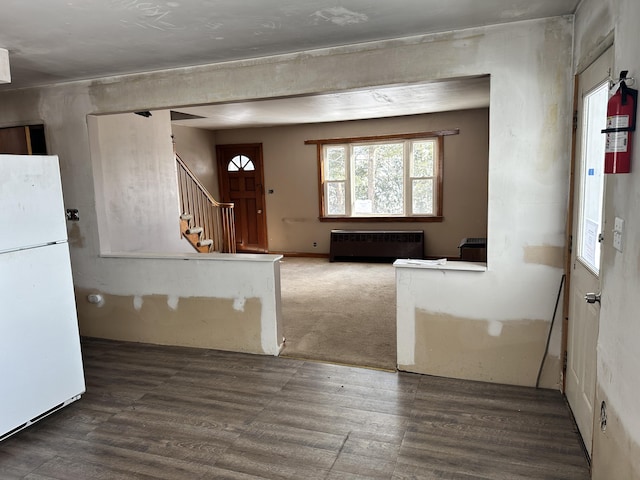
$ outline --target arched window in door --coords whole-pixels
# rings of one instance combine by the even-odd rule
[[[250,158],[244,155],[237,155],[231,159],[228,164],[227,169],[229,172],[246,171],[251,171],[255,170],[254,164]]]

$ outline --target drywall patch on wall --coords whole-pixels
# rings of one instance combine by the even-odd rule
[[[85,239],[81,232],[80,228],[77,222],[71,224],[71,226],[68,230],[67,237],[68,235],[68,241],[70,245],[79,248],[84,248],[85,244]]]
[[[523,256],[525,263],[545,265],[557,268],[563,268],[564,262],[564,247],[559,246],[545,245],[534,246],[530,245],[525,245],[523,248]]]
[[[145,29],[166,30],[172,30],[182,28],[169,21],[171,17],[172,10],[179,6],[179,2],[165,2],[165,6],[154,2],[150,2],[143,0],[110,0],[111,7],[124,11],[129,11],[133,14],[120,19],[120,26],[124,27],[128,27],[132,26]]]
[[[233,309],[239,312],[243,312],[244,311],[246,299],[242,297],[238,298],[235,298],[233,302]]]
[[[364,23],[370,20],[366,14],[351,11],[343,7],[337,6],[319,10],[310,15],[314,18],[316,23],[319,23],[323,21],[330,22],[340,26],[345,26],[355,24]]]
[[[293,217],[283,217],[281,221],[285,224],[296,224],[309,223],[313,222],[314,219],[306,217],[299,218]]]
[[[235,308],[233,299],[201,297],[175,298],[164,295],[130,296],[113,295],[101,293],[105,301],[101,308],[89,302],[86,297],[95,290],[76,289],[76,301],[81,335],[100,338],[165,345],[174,345],[216,349],[249,353],[263,354],[261,335],[261,325],[262,305],[259,298],[245,298],[243,311],[239,311]]]
[[[501,335],[503,327],[503,322],[493,320],[488,322],[488,328],[487,330],[489,335],[494,337],[498,337]]]
[[[458,317],[442,313],[416,309],[415,314],[415,365],[407,366],[400,365],[399,369],[440,376],[518,385],[535,385],[538,369],[542,360],[549,323],[543,320],[514,320],[499,322]],[[551,388],[558,378],[549,380],[543,386]],[[498,328],[501,334],[495,336]]]
[[[144,303],[143,297],[141,296],[137,296],[137,295],[133,297],[133,306],[136,311],[140,311],[141,310]]]
[[[176,295],[168,295],[167,298],[167,303],[168,307],[172,310],[177,310],[179,303],[179,297]]]

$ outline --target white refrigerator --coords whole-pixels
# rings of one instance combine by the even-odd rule
[[[85,390],[85,386],[70,261],[58,158],[54,156],[30,156],[0,155],[0,440],[5,439],[59,409],[78,399]]]

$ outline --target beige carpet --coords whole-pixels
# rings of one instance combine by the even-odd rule
[[[281,262],[282,304],[284,332],[286,340],[283,356],[394,370],[396,366],[395,293],[395,270],[390,263],[330,262],[326,259],[285,257]]]

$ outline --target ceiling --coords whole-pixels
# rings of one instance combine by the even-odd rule
[[[478,76],[426,83],[378,87],[374,89],[335,92],[328,94],[220,104],[172,109],[173,124],[216,130],[235,128],[259,127],[354,120],[369,118],[380,118],[476,108],[489,107],[490,76]]]
[[[568,14],[574,13],[579,0],[399,0],[392,1],[347,0],[3,0],[0,18],[0,48],[8,49],[12,80],[10,84],[0,85],[0,91],[4,90],[125,74],[251,58],[350,44]],[[415,110],[416,94],[426,100],[450,88],[457,92],[468,82],[469,92],[486,83],[485,101],[488,105],[488,80],[474,78],[421,86],[422,90],[399,85],[387,90],[350,92],[350,98],[340,98],[338,94],[300,99],[288,99],[289,105],[259,102],[232,104],[198,110],[180,109],[183,113],[214,118],[209,124],[201,119],[181,122],[213,129],[221,120],[239,122],[243,115],[256,115],[256,109],[268,108],[273,122],[276,116],[289,116],[301,106],[299,102],[317,111],[336,112],[336,105],[345,107],[335,120],[357,118],[363,113],[356,113],[359,103],[374,107],[377,116],[396,115],[399,110]],[[480,92],[475,92],[469,102],[470,108],[478,104]],[[460,107],[436,105],[440,111]]]

